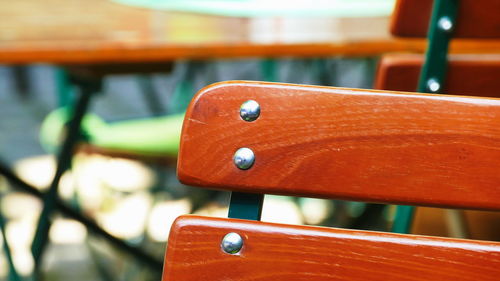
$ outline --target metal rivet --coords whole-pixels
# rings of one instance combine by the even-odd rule
[[[446,32],[451,32],[453,28],[453,23],[449,17],[443,16],[445,17],[441,17],[438,21],[438,27],[442,30]]]
[[[240,115],[243,120],[250,122],[256,120],[260,115],[260,106],[256,101],[252,100],[248,100],[243,103],[240,108]]]
[[[235,153],[233,157],[234,164],[240,169],[245,170],[249,169],[254,163],[255,159],[255,157],[254,153],[251,149],[247,148],[239,148]]]
[[[227,234],[226,234],[222,240],[221,245],[222,250],[227,253],[230,254],[234,254],[238,253],[241,249],[243,245],[243,239],[239,234],[232,232]]]
[[[440,83],[434,78],[432,78],[427,81],[427,86],[429,91],[434,93],[439,91],[441,87]]]

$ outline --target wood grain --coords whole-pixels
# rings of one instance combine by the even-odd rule
[[[494,0],[460,0],[456,28],[453,34],[453,38],[500,38],[500,1]],[[431,15],[433,0],[398,0],[393,15],[391,22],[391,33],[396,36],[407,37],[426,37]]]
[[[406,235],[327,228],[284,225],[240,220],[187,216],[177,219],[172,228],[166,253],[163,280],[187,281],[191,280],[232,281],[255,280],[263,281],[300,280],[448,280],[462,281],[469,280],[497,280],[500,275],[500,243]],[[220,247],[221,239],[229,232],[236,232],[244,238],[244,246],[238,254],[230,255],[223,252]]]
[[[493,97],[500,97],[500,55],[451,55],[449,59],[446,82],[443,86],[443,93],[448,94]],[[424,60],[424,56],[415,54],[390,54],[382,57],[379,63],[378,71],[374,87],[377,89],[399,91],[416,91],[421,68]]]
[[[189,106],[183,126],[178,166],[178,177],[185,184],[246,192],[265,193],[419,205],[500,210],[500,126],[500,100],[494,99],[402,93],[382,91],[235,81],[212,85],[200,91]],[[235,167],[232,158],[236,150],[242,147],[252,148],[257,159],[251,169],[243,171]],[[256,100],[261,105],[261,116],[255,122],[244,122],[239,115],[239,107],[245,100]]]

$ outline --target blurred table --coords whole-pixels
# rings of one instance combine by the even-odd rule
[[[42,63],[67,64],[86,64],[124,62],[149,62],[170,61],[178,59],[197,59],[243,57],[321,57],[338,55],[355,56],[370,56],[390,52],[424,52],[425,41],[412,39],[393,39],[389,33],[389,19],[385,17],[361,18],[329,18],[325,17],[307,18],[247,18],[225,17],[188,13],[159,11],[130,7],[103,0],[17,0],[0,2],[0,63],[13,64]],[[500,41],[461,41],[452,45],[452,52],[478,52],[483,53],[500,52]]]

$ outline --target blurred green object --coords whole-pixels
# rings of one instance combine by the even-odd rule
[[[87,114],[84,118],[82,124],[82,129],[88,142],[97,147],[117,151],[146,156],[165,156],[176,157],[179,149],[179,143],[184,114],[173,115],[158,117],[115,122],[109,124],[105,122],[97,116],[92,114]],[[69,117],[70,113],[69,108],[63,107],[52,112],[48,115],[42,124],[40,134],[41,143],[44,149],[50,152],[56,151],[64,135],[64,127]]]
[[[122,4],[161,10],[168,10],[184,12],[190,12],[234,17],[279,16],[289,16],[312,17],[324,16],[327,17],[368,17],[387,16],[392,13],[395,0],[111,0],[113,1]]]

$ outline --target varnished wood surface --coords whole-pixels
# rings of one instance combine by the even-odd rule
[[[461,0],[457,2],[459,6],[456,28],[453,34],[454,38],[500,38],[500,1],[496,0]],[[391,33],[397,36],[408,37],[426,37],[427,33],[433,4],[434,0],[398,0],[393,15],[391,26]]]
[[[393,39],[389,33],[389,21],[388,17],[372,18],[236,18],[169,12],[135,8],[121,5],[105,0],[19,0],[0,2],[0,63],[27,63],[44,62],[62,64],[77,64],[168,61],[180,59],[200,59],[246,57],[281,57],[285,56],[306,57],[319,57],[339,55],[356,56],[370,56],[390,52],[422,52],[426,49],[424,39]],[[479,42],[470,40],[452,43],[451,51],[457,53],[500,52],[500,40]]]
[[[333,280],[420,280],[489,281],[498,280],[500,273],[500,243],[453,239],[437,238],[339,229],[284,225],[241,220],[185,216],[175,222],[170,233],[163,276],[163,281],[187,281],[192,280],[231,281],[256,280],[262,281]],[[223,252],[220,246],[221,240],[228,232],[236,232],[244,238],[244,246],[238,254],[232,255]]]
[[[500,100],[465,97],[430,95],[381,91],[236,81],[215,84],[200,91],[189,106],[183,126],[178,166],[178,178],[186,184],[238,191],[333,198],[365,201],[500,210],[500,126]],[[256,161],[250,170],[239,170],[231,161],[235,151],[243,146],[254,150]],[[261,116],[255,122],[244,122],[239,115],[240,105],[247,100],[256,100],[261,106]]]
[[[500,55],[451,55],[449,59],[446,82],[443,86],[442,93],[449,94],[492,97],[500,97]],[[379,63],[378,71],[374,87],[378,89],[400,91],[416,91],[420,72],[424,60],[424,56],[415,54],[395,54],[383,56]]]

